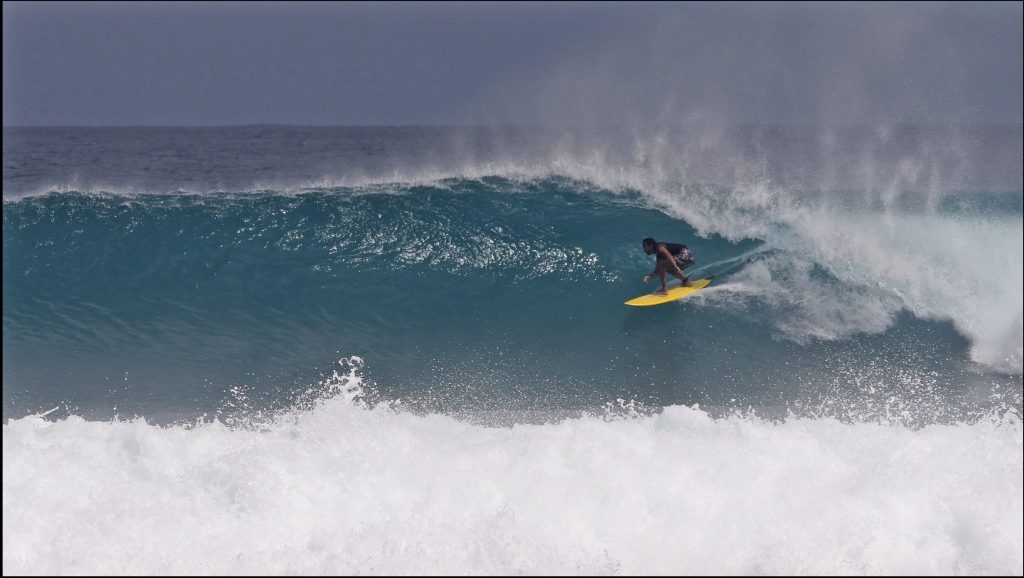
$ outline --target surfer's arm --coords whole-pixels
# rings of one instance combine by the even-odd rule
[[[643,282],[646,283],[650,281],[652,279],[658,276],[659,267],[657,265],[657,260],[656,262],[656,266],[654,270],[648,274],[643,277]]]

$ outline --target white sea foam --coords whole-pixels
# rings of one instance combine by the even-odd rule
[[[1019,212],[942,212],[942,199],[961,192],[966,183],[1005,191],[1020,187],[1019,140],[993,147],[987,156],[978,156],[979,136],[951,130],[940,139],[908,136],[882,126],[861,142],[824,133],[810,140],[817,145],[796,156],[767,148],[756,153],[739,152],[746,144],[709,125],[681,140],[671,133],[635,135],[629,152],[565,139],[546,162],[549,172],[585,181],[610,190],[632,189],[642,192],[642,202],[686,221],[704,235],[720,235],[730,240],[761,239],[778,252],[758,263],[775,299],[788,302],[795,314],[781,331],[798,339],[843,337],[853,333],[887,329],[897,311],[906,309],[923,318],[949,320],[971,341],[972,360],[999,371],[1021,373],[1024,356],[1024,252],[1024,227]],[[983,207],[991,195],[973,192],[974,200]],[[835,283],[814,273],[819,267],[841,282]],[[992,154],[1003,160],[990,167],[986,161]],[[914,209],[901,208],[907,200]]]
[[[795,338],[838,338],[857,332],[878,332],[888,327],[895,313],[905,308],[921,318],[948,320],[971,341],[971,359],[1001,372],[1020,373],[1024,356],[1022,305],[1024,301],[1024,231],[1019,216],[975,218],[937,214],[856,213],[828,208],[812,209],[801,208],[790,211],[773,209],[748,223],[712,224],[713,218],[703,215],[690,217],[732,237],[758,236],[779,250],[755,261],[735,275],[737,281],[762,287],[763,293],[779,303],[793,307],[796,313],[779,328]],[[681,213],[689,214],[691,209],[683,200],[676,205]],[[815,274],[818,268],[829,275]]]
[[[952,321],[959,332],[970,339],[972,360],[998,371],[1020,374],[1024,357],[1024,251],[1024,226],[1019,213],[943,212],[936,207],[949,192],[942,189],[941,156],[921,165],[904,159],[886,171],[877,168],[878,158],[861,159],[865,176],[854,190],[824,190],[811,194],[780,187],[755,167],[736,166],[736,175],[720,176],[729,186],[705,185],[693,181],[688,166],[691,149],[654,148],[643,153],[634,168],[614,170],[615,160],[574,164],[566,157],[557,162],[563,173],[613,190],[631,188],[642,192],[642,202],[688,222],[702,235],[719,235],[733,241],[762,239],[773,252],[751,260],[751,264],[731,279],[750,286],[761,285],[761,293],[793,308],[793,316],[779,329],[795,339],[844,337],[857,332],[877,332],[889,327],[896,312],[905,309],[922,318]],[[922,201],[917,209],[900,208],[900,200],[908,198]],[[979,192],[977,199],[983,206],[988,196]],[[680,160],[670,171],[672,158]],[[691,156],[707,159],[699,151]]]
[[[9,421],[3,428],[3,568],[10,574],[485,574],[490,573],[671,574],[1022,574],[1022,426],[1015,414],[971,424],[930,426],[915,430],[903,426],[802,419],[773,423],[742,416],[714,419],[698,408],[670,407],[657,415],[622,417],[619,413],[507,428],[486,428],[438,415],[418,416],[380,404],[371,410],[362,403],[357,359],[350,371],[325,383],[333,398],[309,404],[271,422],[231,428],[219,422],[190,426],[157,427],[142,421],[95,422],[72,416],[55,422],[36,416]]]

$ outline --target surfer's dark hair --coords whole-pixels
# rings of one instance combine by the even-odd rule
[[[657,243],[654,238],[649,237],[642,239],[642,245],[647,246],[645,245],[651,244],[649,245],[655,246]]]

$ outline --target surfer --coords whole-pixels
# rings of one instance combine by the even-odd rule
[[[658,293],[667,294],[666,273],[670,274],[682,281],[682,286],[689,286],[689,279],[683,274],[683,270],[694,263],[693,253],[684,245],[673,243],[658,242],[649,237],[642,240],[643,249],[646,254],[656,254],[656,265],[653,272],[643,277],[643,282],[646,283],[656,276],[660,278],[662,288]]]

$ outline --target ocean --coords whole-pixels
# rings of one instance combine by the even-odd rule
[[[3,128],[3,525],[5,573],[187,573],[976,574],[1024,572],[1022,429],[1022,303],[1024,297],[1022,126],[746,127],[481,128],[431,127]],[[654,265],[640,247],[643,237],[687,244],[697,257],[690,278],[712,277],[713,285],[684,300],[646,309],[622,302],[657,288],[640,280]]]

